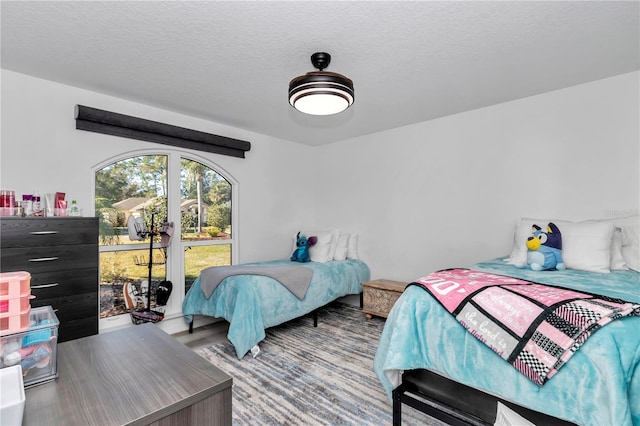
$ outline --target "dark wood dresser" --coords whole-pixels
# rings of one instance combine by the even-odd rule
[[[45,218],[34,218],[2,217],[0,221],[0,272],[25,271],[31,273],[31,293],[37,297],[30,302],[32,307],[51,305],[60,323],[58,341],[62,342],[98,333],[98,219],[81,217]]]

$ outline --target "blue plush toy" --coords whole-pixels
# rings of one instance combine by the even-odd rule
[[[301,236],[299,231],[296,237],[296,248],[292,254],[290,261],[306,262],[310,261],[309,247],[315,245],[317,241],[317,236],[312,236],[308,238],[305,236]]]
[[[562,239],[560,229],[553,223],[549,223],[547,227],[547,232],[543,232],[541,227],[534,224],[532,227],[532,235],[528,238],[526,243],[528,251],[527,256],[527,263],[531,269],[535,271],[550,270],[565,270],[566,268],[563,262],[562,255]]]

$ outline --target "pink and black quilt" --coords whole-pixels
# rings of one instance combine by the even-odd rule
[[[533,382],[541,386],[554,376],[557,372],[595,331],[614,320],[629,316],[640,316],[640,305],[605,296],[537,283],[507,276],[460,268],[439,271],[417,280],[413,283],[427,291],[471,333]]]

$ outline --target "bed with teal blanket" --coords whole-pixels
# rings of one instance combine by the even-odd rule
[[[362,292],[362,283],[370,279],[369,267],[359,259],[347,259],[338,261],[301,263],[288,260],[280,260],[239,265],[241,274],[224,277],[219,283],[206,289],[208,278],[204,270],[190,288],[183,303],[183,315],[188,322],[192,321],[194,315],[204,315],[217,318],[223,318],[229,322],[228,338],[234,346],[239,359],[243,358],[247,352],[265,338],[265,329],[269,328],[310,313],[341,297]],[[292,268],[303,268],[312,270],[310,282],[301,292],[300,288],[287,284],[286,279],[297,275],[286,273]],[[252,273],[252,268],[262,268],[265,272]],[[289,288],[277,279],[285,281]]]
[[[470,333],[446,308],[419,285],[410,285],[396,302],[387,319],[374,361],[374,370],[391,400],[394,390],[403,384],[403,373],[427,370],[454,382],[522,407],[579,425],[640,425],[640,316],[617,317],[591,334],[553,376],[543,383],[536,383],[497,354],[495,350]],[[618,270],[605,274],[575,270],[534,272],[528,269],[518,269],[500,259],[475,264],[468,269],[605,296],[630,302],[636,306],[640,301],[640,274],[632,270]]]

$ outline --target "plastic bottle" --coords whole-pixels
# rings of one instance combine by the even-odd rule
[[[16,207],[15,200],[15,191],[11,190],[9,191],[8,192],[8,206],[10,209],[9,215],[13,215],[14,213],[14,208]]]
[[[71,206],[70,206],[68,215],[71,216],[81,216],[81,212],[76,200],[72,200]]]
[[[23,214],[26,216],[31,216],[33,212],[32,209],[32,195],[28,194],[24,194],[26,195],[22,195],[22,200]]]
[[[13,216],[15,208],[15,191],[11,190],[2,190],[0,193],[0,215],[5,216]]]
[[[10,200],[10,193],[11,191],[6,190],[2,190],[0,193],[0,215],[4,216],[8,216],[9,214]]]
[[[42,206],[41,203],[41,199],[38,191],[35,191],[33,196],[32,199],[32,205],[33,215],[36,216],[43,216]]]

